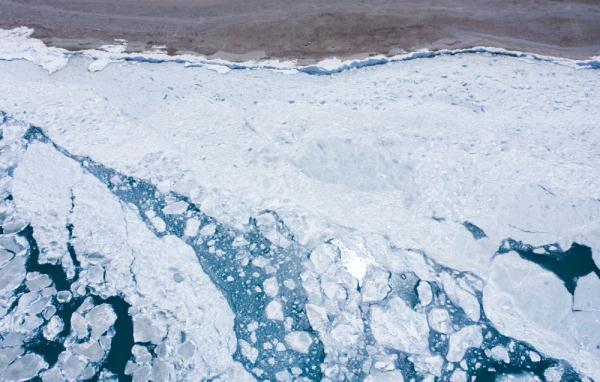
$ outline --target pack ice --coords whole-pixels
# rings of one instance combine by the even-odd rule
[[[391,59],[301,67],[288,63],[232,63],[158,54],[127,54],[117,47],[75,53],[47,47],[21,28],[0,34],[0,379],[8,381],[42,380],[155,381],[472,381],[476,380],[579,381],[600,380],[600,74],[596,61],[573,61],[484,48],[402,56]]]

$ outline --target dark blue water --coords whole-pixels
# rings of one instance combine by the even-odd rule
[[[468,221],[463,221],[463,225],[472,235],[475,240],[478,240],[488,236],[484,233],[484,230],[472,223]]]
[[[537,264],[548,271],[552,272],[562,280],[567,290],[573,295],[576,288],[578,279],[591,273],[595,273],[600,279],[600,270],[593,260],[592,252],[591,248],[574,242],[567,251],[563,251],[559,245],[555,243],[537,247],[526,244],[520,241],[516,241],[511,239],[506,239],[501,245],[497,253],[503,254],[513,250],[517,252],[521,258]],[[544,253],[537,253],[536,248],[540,252],[542,248]]]

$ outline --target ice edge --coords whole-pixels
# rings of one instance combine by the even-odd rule
[[[292,74],[301,73],[312,75],[331,75],[351,70],[411,60],[465,54],[484,54],[546,62],[583,69],[600,69],[600,55],[586,60],[577,60],[484,46],[453,50],[447,49],[432,51],[426,49],[389,56],[379,55],[358,59],[343,60],[335,57],[322,60],[315,64],[305,65],[298,65],[296,60],[250,60],[243,62],[234,62],[221,59],[210,59],[203,55],[185,54],[171,56],[161,51],[125,52],[126,44],[125,40],[118,40],[116,45],[106,45],[96,49],[74,51],[53,47],[49,47],[40,40],[31,37],[34,29],[26,27],[20,27],[9,30],[0,29],[0,61],[25,60],[35,63],[51,73],[58,71],[67,65],[69,58],[82,57],[93,60],[89,67],[89,71],[100,71],[111,63],[120,62],[163,63],[175,63],[191,67],[202,67],[224,73],[234,70],[254,70],[258,69],[275,71]]]

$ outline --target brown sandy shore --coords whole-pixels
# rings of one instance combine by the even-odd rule
[[[297,59],[301,62],[310,62],[327,57],[355,57],[370,54],[392,54],[420,49],[456,49],[482,45],[580,59],[600,55],[600,0],[295,0],[0,0],[0,27],[5,29],[23,25],[35,28],[34,36],[49,44],[75,50],[96,47],[119,38],[129,40],[129,50],[144,50],[156,45],[167,45],[169,52],[193,52],[233,60],[266,58]]]

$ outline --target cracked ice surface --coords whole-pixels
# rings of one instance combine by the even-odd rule
[[[0,370],[8,380],[25,380],[38,375],[48,381],[80,378],[152,380],[432,380],[466,381],[469,377],[505,380],[576,380],[600,377],[600,307],[597,296],[600,243],[599,162],[600,79],[597,71],[559,62],[514,58],[493,53],[444,55],[323,76],[250,69],[222,75],[202,67],[185,67],[179,63],[117,62],[90,73],[88,59],[52,50],[34,60],[44,44],[23,37],[28,45],[13,45],[1,34],[0,65],[1,179],[0,286]],[[53,75],[25,60],[36,61]]]
[[[110,337],[114,336],[116,315],[109,304],[94,305],[91,295],[106,299],[112,296],[123,297],[131,306],[127,314],[133,317],[133,341],[151,349],[157,355],[146,359],[131,358],[126,366],[126,373],[142,380],[150,376],[156,380],[199,378],[252,379],[230,358],[236,347],[232,313],[225,300],[202,270],[193,250],[179,239],[172,236],[156,237],[139,218],[136,212],[119,200],[97,179],[82,170],[78,163],[66,157],[48,144],[32,143],[20,159],[12,180],[11,193],[16,215],[31,225],[41,253],[54,254],[50,256],[40,256],[39,261],[56,261],[65,268],[73,267],[66,249],[69,243],[77,254],[79,273],[70,286],[70,295],[63,299],[55,291],[39,302],[40,308],[34,308],[32,298],[26,300],[30,305],[21,307],[26,295],[20,297],[18,308],[5,316],[4,320],[15,319],[16,314],[32,316],[49,304],[53,293],[58,302],[81,296],[86,299],[70,317],[71,332],[64,338],[65,350],[59,357],[57,364],[43,374],[50,380],[94,376],[110,346]],[[52,316],[44,330],[45,336],[54,338],[64,325],[58,316]],[[44,326],[40,320],[30,325]],[[109,336],[108,345],[102,337]]]

